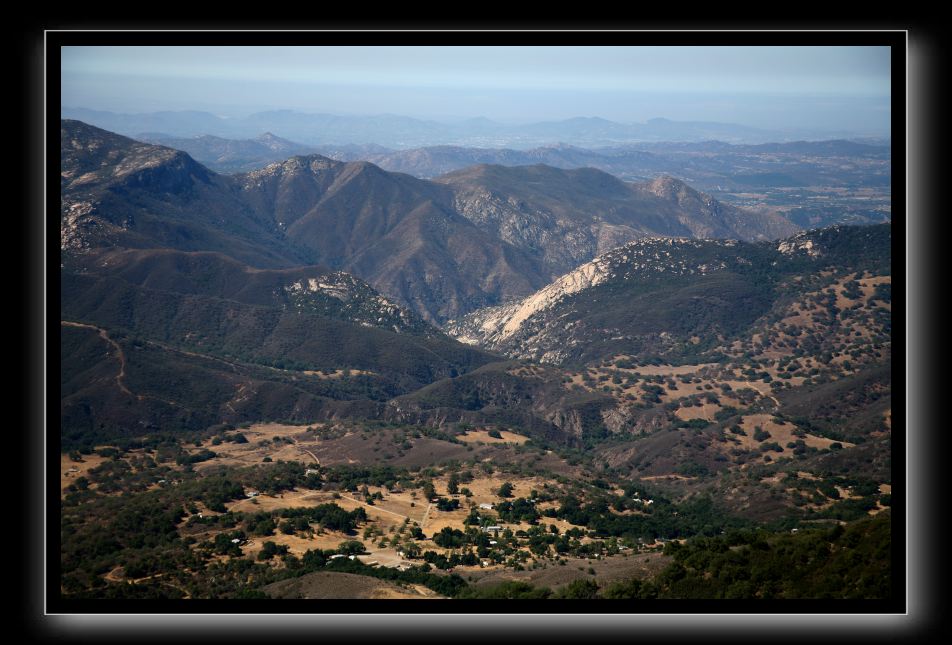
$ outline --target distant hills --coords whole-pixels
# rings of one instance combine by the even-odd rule
[[[395,150],[372,144],[303,146],[266,134],[254,139],[234,140],[208,136],[180,138],[163,135],[137,135],[139,140],[180,149],[216,172],[232,173],[256,170],[294,154],[317,154],[340,161],[369,161],[384,169],[429,179],[481,164],[508,166],[544,165],[564,169],[595,168],[627,181],[646,181],[666,175],[674,177],[725,202],[747,209],[778,212],[799,226],[809,228],[840,224],[869,224],[890,220],[891,147],[844,140],[810,141],[758,144],[728,144],[721,141],[637,143],[598,148],[583,148],[563,143],[525,149],[472,147],[444,145]]]
[[[61,107],[62,118],[76,119],[128,136],[144,133],[161,133],[175,137],[192,137],[204,135],[240,139],[253,138],[266,131],[307,145],[372,144],[398,149],[448,144],[463,146],[528,148],[560,142],[589,147],[608,146],[634,142],[719,140],[734,143],[761,143],[802,139],[849,138],[849,133],[819,133],[803,131],[780,132],[727,123],[674,121],[662,118],[652,119],[644,123],[620,123],[596,117],[583,117],[518,125],[505,124],[482,118],[445,123],[390,114],[366,116],[349,116],[281,110],[262,112],[239,118],[224,118],[205,112],[192,111],[125,114],[74,107]]]
[[[267,132],[252,139],[237,140],[207,135],[188,137],[174,137],[166,135],[145,133],[136,135],[136,140],[181,150],[216,172],[225,173],[246,172],[257,169],[269,163],[282,160],[292,156],[316,153],[316,148],[286,140]]]

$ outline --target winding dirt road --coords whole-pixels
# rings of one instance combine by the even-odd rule
[[[108,335],[106,330],[95,326],[86,324],[69,321],[61,321],[61,325],[64,326],[89,329],[98,331],[100,337],[115,349],[120,363],[120,370],[116,377],[116,381],[117,385],[122,392],[131,396],[135,396],[126,386],[123,381],[125,377],[125,368],[126,362],[125,355],[121,347],[112,339]]]

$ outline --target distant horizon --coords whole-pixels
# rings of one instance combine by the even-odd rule
[[[661,118],[674,121],[727,123],[768,130],[852,131],[861,136],[890,136],[891,80],[890,47],[784,47],[610,47],[606,46],[552,47],[67,47],[61,49],[61,105],[128,114],[197,110],[230,119],[273,110],[348,116],[397,115],[449,123],[483,118],[507,125],[560,121],[587,115],[626,125]]]
[[[670,142],[675,143],[698,143],[708,141],[740,145],[756,145],[760,143],[787,143],[797,141],[851,140],[858,141],[891,142],[890,133],[878,134],[844,130],[807,130],[800,128],[772,130],[735,122],[682,120],[661,116],[651,117],[642,121],[622,122],[595,115],[579,115],[562,119],[514,123],[482,116],[470,117],[449,116],[426,118],[412,115],[381,112],[374,114],[347,114],[316,111],[312,112],[288,108],[226,114],[203,110],[161,110],[149,112],[122,112],[85,107],[61,105],[61,118],[77,118],[85,112],[97,115],[108,115],[119,118],[146,118],[158,116],[199,115],[216,119],[224,126],[240,123],[244,120],[268,114],[360,119],[389,118],[414,121],[420,124],[432,124],[449,128],[461,127],[468,123],[479,122],[499,127],[501,132],[518,132],[518,128],[550,124],[555,125],[587,121],[618,126],[647,127],[660,124],[747,130],[752,139],[737,135],[730,137],[674,137],[669,140],[656,138],[633,138],[626,141],[616,141],[617,145]],[[208,136],[232,140],[248,140],[268,134],[296,143],[308,143],[307,138],[286,132],[272,132],[282,128],[263,126],[258,132],[221,132],[205,131],[177,132],[165,131],[161,128],[116,128],[100,122],[90,124],[128,136],[146,134],[185,138]],[[448,145],[452,146],[501,148],[510,147],[526,149],[528,145],[505,142],[481,145],[463,141],[435,141],[411,146],[395,146],[399,148]],[[565,140],[554,138],[548,141],[535,141],[530,147],[549,147],[563,145],[584,148],[604,147],[611,144],[588,144],[584,142],[571,142],[572,135],[568,135]],[[378,141],[354,140],[331,142],[341,144],[374,144],[392,148]]]
[[[455,115],[438,115],[426,116],[393,112],[346,112],[315,109],[311,110],[288,108],[274,108],[216,111],[209,109],[189,109],[129,111],[94,108],[83,105],[68,105],[62,104],[61,111],[71,110],[109,113],[117,115],[140,116],[159,114],[177,114],[198,113],[210,115],[223,120],[237,120],[257,115],[271,113],[289,113],[312,116],[322,115],[354,118],[393,117],[411,119],[424,122],[428,121],[448,125],[476,121],[486,121],[500,125],[514,127],[543,123],[557,123],[580,120],[604,121],[622,125],[644,125],[652,122],[693,123],[704,124],[732,125],[757,130],[769,131],[775,128],[766,128],[737,121],[728,121],[709,119],[677,119],[662,115],[653,116],[638,120],[623,120],[613,119],[597,114],[581,114],[560,118],[528,120],[515,120],[494,118],[484,115],[467,116]],[[882,138],[889,138],[889,134],[883,134]],[[785,131],[782,127],[776,131]],[[815,128],[819,132],[825,129]],[[840,130],[828,130],[834,132]]]

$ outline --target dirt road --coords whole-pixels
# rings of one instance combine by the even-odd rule
[[[95,326],[86,324],[69,321],[61,321],[61,326],[66,326],[89,329],[98,331],[100,337],[115,349],[120,363],[120,369],[116,379],[117,385],[122,392],[131,396],[136,396],[124,385],[126,359],[122,348],[113,340],[108,335],[105,329],[99,328]]]

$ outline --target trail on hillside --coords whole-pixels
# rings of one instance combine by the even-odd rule
[[[107,330],[92,325],[69,321],[61,321],[61,326],[66,326],[96,330],[101,338],[115,349],[120,363],[120,370],[116,377],[116,381],[117,385],[122,392],[131,396],[136,396],[126,386],[123,381],[125,374],[126,358],[121,346],[108,336]]]

